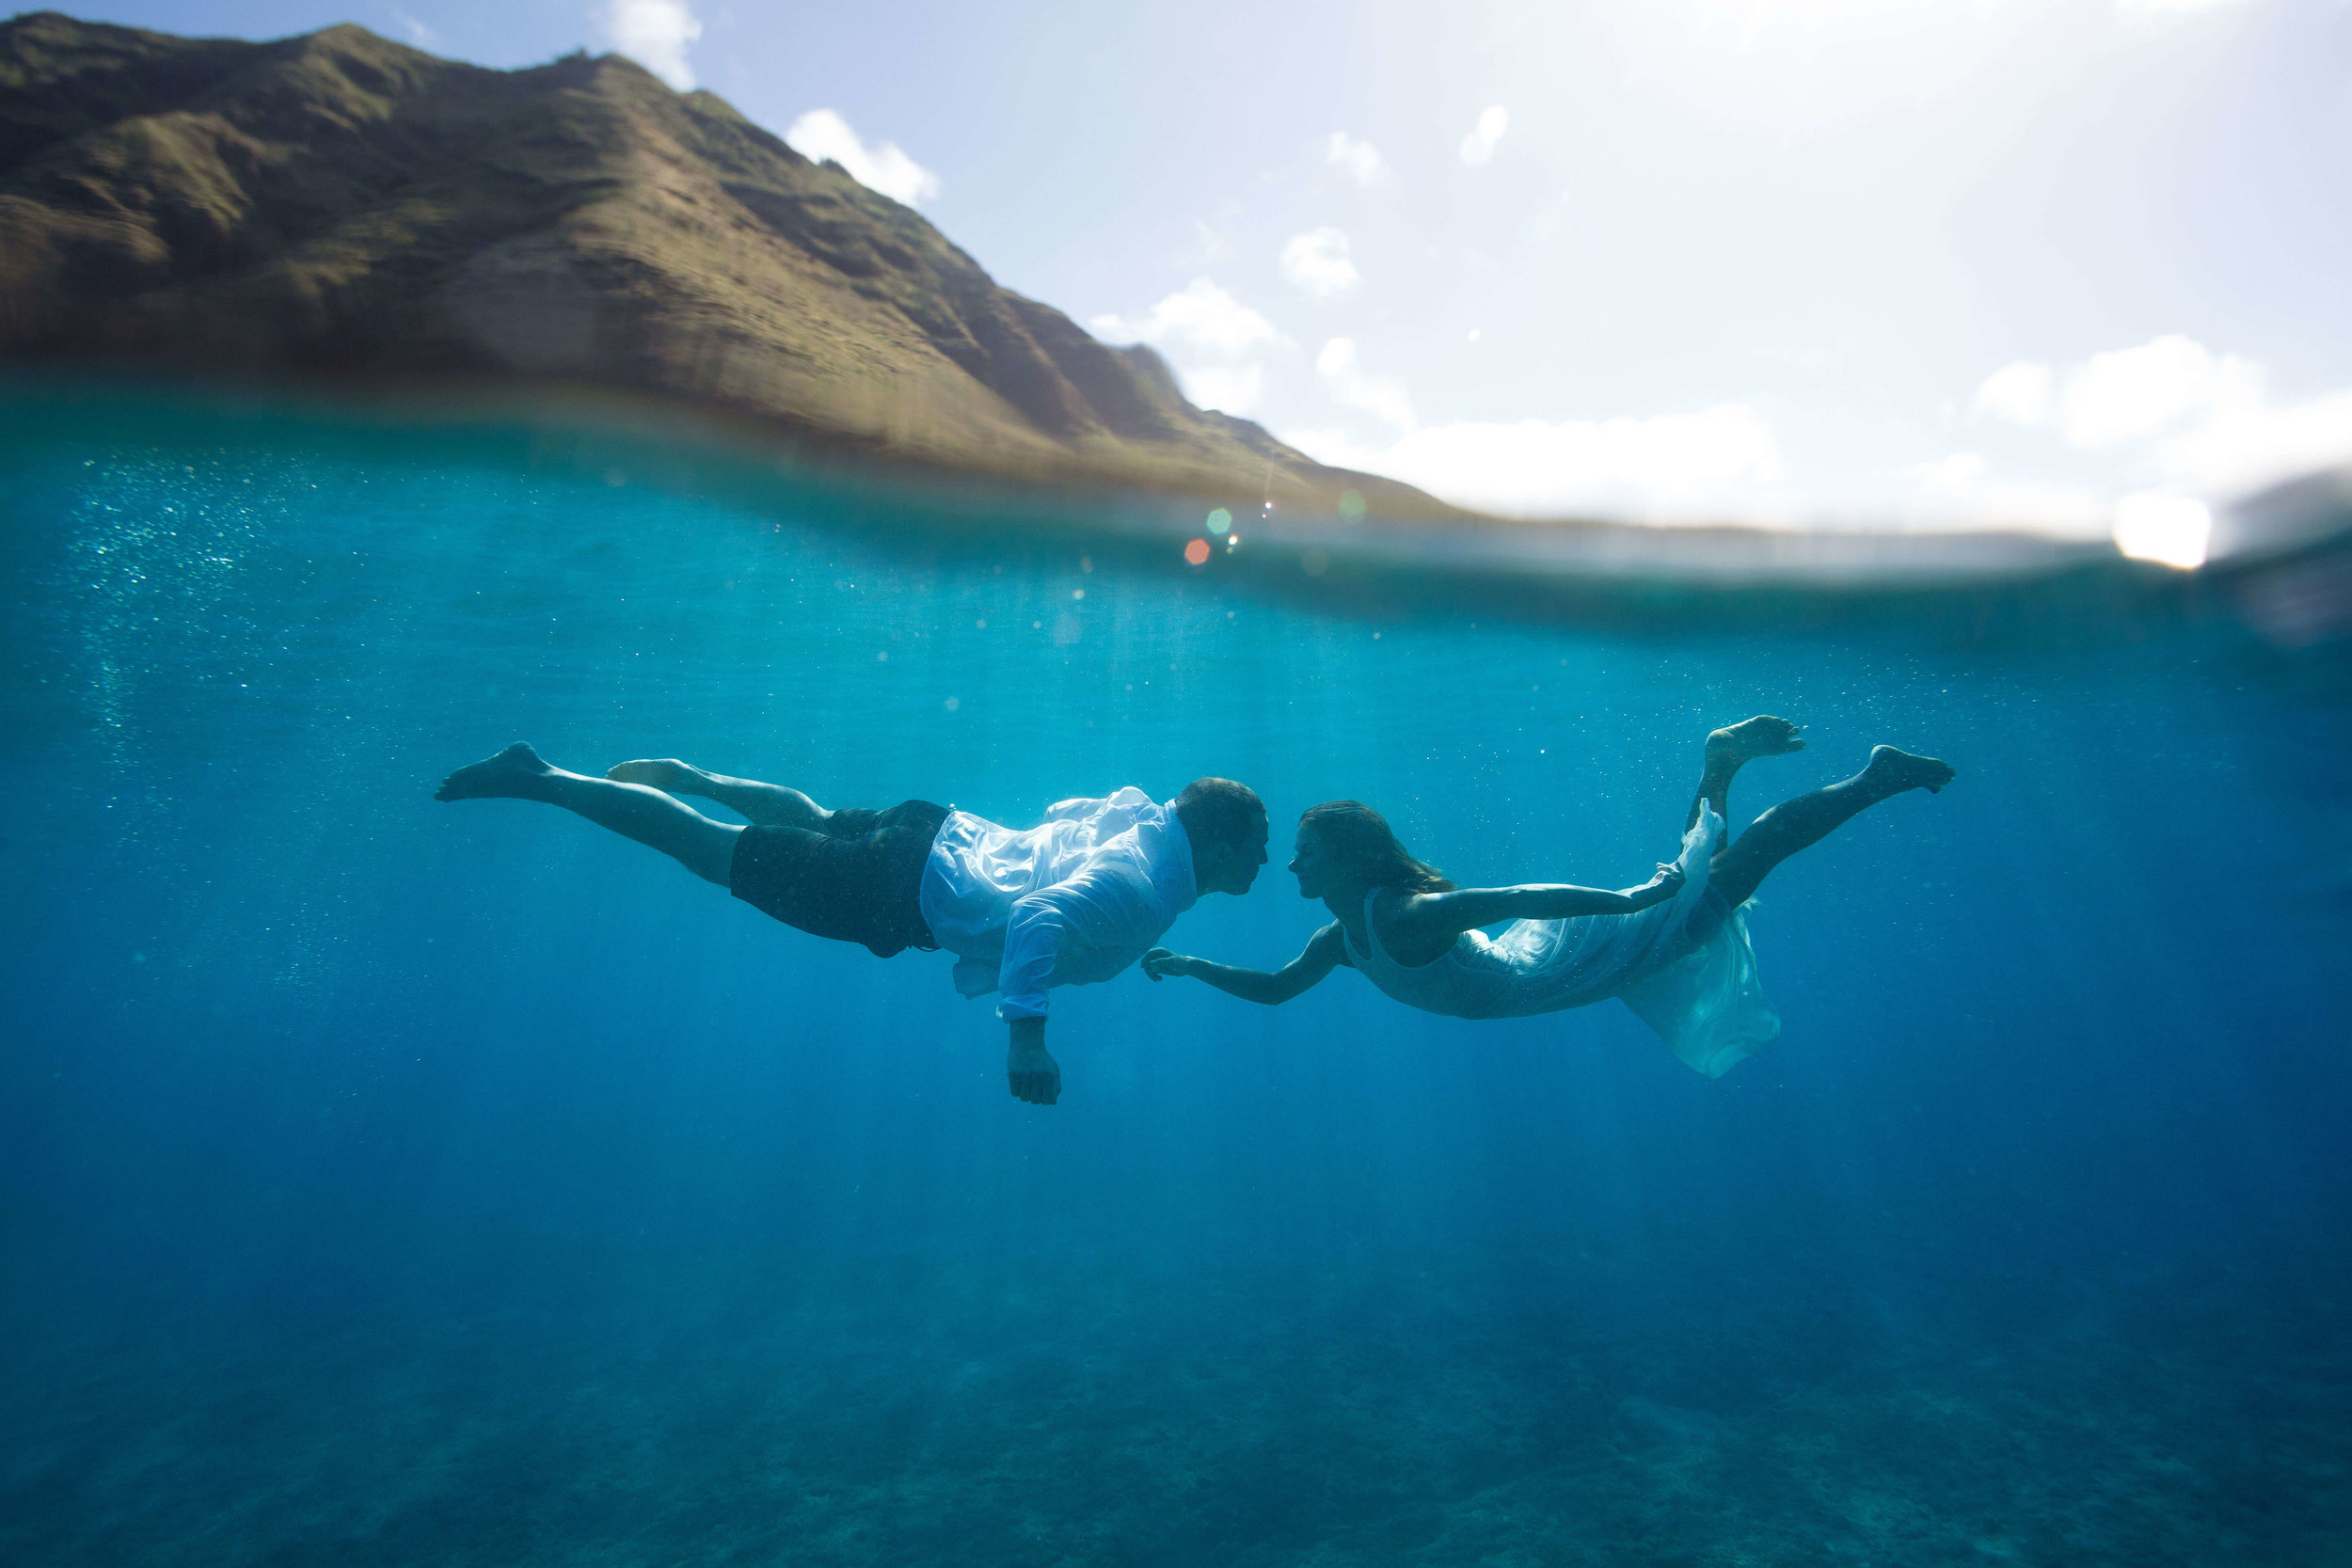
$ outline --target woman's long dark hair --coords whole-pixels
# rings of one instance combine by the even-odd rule
[[[1451,891],[1456,886],[1437,869],[1408,853],[1383,816],[1368,805],[1351,800],[1319,803],[1301,814],[1300,827],[1313,832],[1318,841],[1332,852],[1363,867],[1369,886],[1379,889],[1399,888],[1415,894]]]

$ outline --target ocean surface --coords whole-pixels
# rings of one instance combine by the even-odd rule
[[[1989,617],[1762,610],[1559,620],[1411,588],[1350,598],[1212,560],[1001,515],[899,528],[888,497],[787,476],[708,485],[660,475],[658,442],[151,396],[18,393],[0,427],[0,1560],[11,1564],[2345,1564],[2352,1555],[2352,744],[2343,649],[2279,649],[2213,607],[2115,620],[2097,593]],[[1223,773],[1254,784],[1275,813],[1277,858],[1248,898],[1206,897],[1171,934],[1183,951],[1271,967],[1320,923],[1279,867],[1296,812],[1333,796],[1367,800],[1457,880],[1635,883],[1676,844],[1708,729],[1762,711],[1807,724],[1810,750],[1747,768],[1733,819],[1856,769],[1879,741],[1950,759],[1957,784],[1881,805],[1772,876],[1752,923],[1782,1037],[1718,1082],[1687,1070],[1620,1006],[1484,1024],[1409,1012],[1346,971],[1281,1009],[1136,974],[1055,994],[1058,1106],[1012,1101],[992,1008],[955,996],[944,954],[875,958],[787,929],[648,851],[542,804],[431,800],[442,774],[519,738],[576,770],[666,755],[867,806],[924,796],[1024,826],[1057,799]]]

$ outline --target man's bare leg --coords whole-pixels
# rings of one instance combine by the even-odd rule
[[[761,782],[714,774],[675,759],[638,759],[620,764],[608,770],[607,779],[659,789],[675,796],[690,795],[717,800],[755,824],[820,831],[833,814],[799,790]]]
[[[495,798],[534,800],[565,808],[618,833],[668,854],[697,875],[723,887],[729,885],[732,856],[741,827],[710,819],[660,789],[568,772],[547,764],[528,744],[517,743],[487,759],[456,770],[444,781],[434,796],[439,800]]]
[[[1765,812],[1729,847],[1717,853],[1710,862],[1709,882],[1734,908],[1751,896],[1769,872],[1788,856],[1815,843],[1870,805],[1917,787],[1936,793],[1955,777],[1955,769],[1942,760],[1912,754],[1883,744],[1874,748],[1867,767],[1852,777],[1784,802]]]
[[[1699,820],[1702,806],[1709,806],[1728,824],[1727,790],[1741,767],[1756,757],[1794,752],[1806,747],[1799,725],[1772,716],[1759,716],[1710,733],[1707,740],[1703,776],[1686,818],[1685,832]],[[1726,846],[1728,828],[1714,847],[1718,853]]]

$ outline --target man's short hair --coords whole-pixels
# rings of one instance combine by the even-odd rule
[[[1177,796],[1174,808],[1189,837],[1196,844],[1205,841],[1241,847],[1249,844],[1259,825],[1267,820],[1266,809],[1259,796],[1248,786],[1230,779],[1208,777],[1194,780]]]

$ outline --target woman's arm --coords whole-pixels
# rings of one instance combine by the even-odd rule
[[[1661,863],[1652,880],[1639,887],[1614,892],[1565,884],[1530,884],[1490,889],[1465,889],[1412,896],[1386,916],[1383,932],[1393,931],[1399,941],[1415,944],[1452,940],[1463,932],[1513,919],[1563,919],[1587,915],[1632,913],[1672,898],[1683,886],[1685,876],[1677,867]]]
[[[1153,982],[1171,975],[1197,977],[1235,997],[1271,1006],[1286,1002],[1316,984],[1345,959],[1340,928],[1335,921],[1311,938],[1299,957],[1281,969],[1272,973],[1219,964],[1157,947],[1142,958],[1143,970]]]

